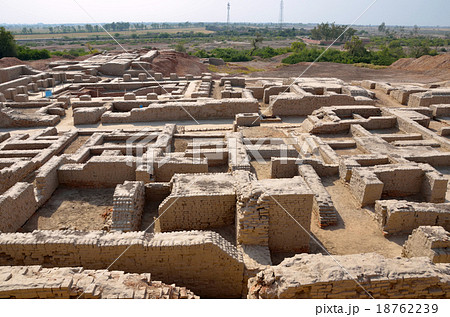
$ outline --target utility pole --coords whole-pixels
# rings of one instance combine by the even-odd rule
[[[229,2],[228,1],[227,8],[227,27],[229,26],[230,20],[230,8],[231,6]]]
[[[284,28],[283,27],[284,19],[284,2],[285,1],[281,0],[280,4],[280,8],[279,25],[280,29]]]

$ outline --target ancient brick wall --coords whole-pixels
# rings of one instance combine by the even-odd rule
[[[160,281],[153,281],[150,273],[136,274],[129,274],[118,271],[113,272],[102,270],[97,271],[80,268],[44,268],[40,266],[6,266],[0,268],[0,274],[3,278],[0,288],[0,298],[31,299],[89,299],[93,298],[110,299],[190,299],[199,297],[184,287],[164,284]]]
[[[378,200],[375,204],[375,216],[382,230],[389,234],[404,233],[410,233],[414,229],[420,226],[441,226],[450,231],[450,204],[446,203],[442,204],[424,203],[418,203],[405,201],[391,200]]]
[[[269,211],[269,247],[271,251],[282,252],[308,252],[309,250],[311,214],[313,202],[313,195],[291,195],[288,194],[284,195],[272,195],[268,198],[267,207]]]
[[[450,298],[450,281],[449,277],[450,269],[450,264],[434,264],[425,258],[406,259],[402,258],[385,258],[376,254],[365,254],[338,256],[333,256],[340,264],[339,266],[332,257],[318,254],[302,254],[285,260],[279,265],[270,268],[258,273],[256,277],[249,279],[248,286],[249,290],[248,298],[278,298],[347,299],[370,298],[367,292],[377,299],[388,298],[392,299],[397,298],[407,299],[412,298]],[[360,285],[355,282],[352,277],[357,280]]]
[[[17,183],[7,191],[0,196],[0,232],[14,232],[20,228],[34,213],[37,210],[38,206],[34,192],[34,188],[32,184],[19,182]]]
[[[171,195],[164,200],[159,207],[159,213],[160,217],[158,220],[159,225],[162,232],[178,230],[198,230],[210,228],[216,228],[233,224],[235,215],[236,205],[236,199],[235,194],[230,195],[224,194],[206,194],[183,196]]]
[[[232,245],[215,232],[201,232],[195,231],[158,234],[153,237],[142,232],[136,233],[119,233],[60,231],[36,231],[32,233],[0,234],[0,265],[42,265],[46,267],[82,267],[86,269],[99,269],[121,270],[126,272],[141,273],[151,272],[153,278],[168,284],[174,283],[187,287],[202,297],[237,298],[241,296],[244,266],[241,253]],[[109,267],[126,248],[127,250],[113,265]]]
[[[421,226],[413,231],[411,235],[409,235],[408,239],[403,246],[402,255],[409,258],[414,257],[428,257],[433,263],[450,263],[450,234],[443,227],[437,226]]]

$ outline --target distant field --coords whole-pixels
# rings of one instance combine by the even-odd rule
[[[61,39],[67,37],[72,39],[81,38],[91,37],[95,39],[96,36],[107,36],[106,32],[102,31],[103,32],[95,32],[89,33],[83,32],[65,33],[51,34],[53,33],[31,34],[18,34],[14,36],[18,40],[26,40],[49,39]],[[191,32],[199,32],[207,34],[214,33],[213,31],[209,31],[204,28],[173,28],[169,29],[151,29],[147,30],[127,31],[108,31],[113,35],[118,32],[120,35],[129,36],[133,34],[145,34],[149,32],[152,33],[175,33],[182,32],[186,33]],[[42,30],[43,33],[46,30]]]

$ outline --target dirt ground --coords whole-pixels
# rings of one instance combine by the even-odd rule
[[[26,222],[21,231],[26,232],[31,232],[34,230],[56,230],[73,229],[85,231],[102,230],[111,214],[113,205],[113,200],[114,188],[100,189],[97,188],[91,189],[69,188],[59,187],[48,202],[42,207]]]
[[[176,73],[180,76],[184,76],[187,74],[198,76],[205,72],[209,72],[206,64],[201,63],[200,59],[196,57],[191,56],[185,53],[163,51],[153,60],[152,65],[152,71],[157,72],[163,73],[164,76],[170,76],[171,73]]]
[[[189,142],[187,139],[179,138],[174,138],[174,140],[172,146],[172,152],[185,152],[187,148]]]
[[[424,71],[396,69],[395,68],[375,69],[359,67],[351,65],[325,62],[315,63],[300,63],[293,65],[283,65],[276,59],[272,59],[268,61],[254,61],[237,64],[247,65],[259,69],[266,69],[262,72],[254,72],[248,75],[251,77],[274,77],[278,78],[289,77],[335,77],[345,81],[360,80],[374,80],[399,83],[406,82],[429,83],[439,81],[450,80],[450,71],[439,71],[435,70],[424,72]]]
[[[243,136],[246,138],[285,138],[286,136],[282,131],[274,128],[261,126],[259,127],[253,127],[245,128],[241,131],[243,131]]]
[[[270,179],[271,177],[271,165],[270,161],[269,161],[265,163],[261,163],[254,160],[250,161],[251,167],[251,173],[252,171],[256,175],[258,180],[266,179]]]
[[[79,136],[65,149],[64,154],[72,154],[76,152],[90,137],[91,136]]]
[[[350,192],[349,187],[336,177],[322,178],[324,186],[326,187],[332,198],[338,214],[338,225],[329,228],[319,229],[317,217],[313,214],[311,228],[311,232],[330,254],[339,255],[366,253],[375,252],[389,258],[400,256],[403,244],[409,236],[403,235],[386,238],[370,213],[373,212],[369,209],[363,209],[359,207],[355,199]],[[311,241],[311,251],[314,253],[325,253],[314,241]]]

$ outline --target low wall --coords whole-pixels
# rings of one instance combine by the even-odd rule
[[[237,113],[259,112],[259,105],[257,99],[223,99],[219,101],[194,102],[173,102],[162,104],[150,104],[148,107],[132,109],[127,112],[107,112],[102,115],[101,123],[123,123],[161,121],[192,120],[192,116],[198,120],[203,119],[216,119],[225,118],[234,119]],[[139,100],[136,105],[139,107]]]
[[[157,234],[153,236],[141,232],[137,233],[119,233],[60,231],[35,231],[31,233],[0,234],[0,265],[41,265],[45,267],[74,267],[81,266],[86,269],[103,270],[108,267],[112,270],[118,270],[130,273],[144,273],[151,272],[153,278],[163,281],[168,284],[174,283],[187,287],[197,294],[203,297],[230,298],[240,298],[243,285],[244,266],[241,253],[237,249],[218,234],[213,232],[201,232],[197,231]],[[118,257],[126,250],[123,256]]]
[[[385,258],[377,254],[366,254],[335,256],[326,256],[318,254],[301,254],[289,259],[284,260],[281,264],[264,270],[248,281],[248,298],[329,299],[351,299],[370,298],[366,291],[370,293],[373,298],[382,299],[450,298],[450,265],[436,265],[425,258],[406,259],[402,258]],[[355,278],[361,286],[356,283],[351,277]]]
[[[450,204],[415,203],[406,201],[388,200],[380,200],[375,203],[375,216],[382,230],[388,234],[409,233],[420,226],[442,226],[446,230],[450,230]]]
[[[17,160],[10,158],[0,158],[0,166],[7,166],[0,169],[0,194],[4,193],[8,189],[13,186],[16,182],[21,181],[25,177],[31,173],[36,166],[32,162],[18,159]]]
[[[311,115],[314,111],[324,107],[340,105],[374,105],[375,101],[369,98],[363,97],[353,97],[341,94],[331,95],[314,95],[307,93],[300,95],[290,93],[276,96],[271,98],[272,114],[276,116],[304,116]]]
[[[298,176],[298,165],[301,161],[296,158],[292,158],[282,157],[278,158],[276,157],[272,157],[271,160],[271,178],[291,178],[295,176]]]
[[[34,188],[32,184],[19,182],[17,183],[2,195],[0,197],[0,232],[15,232],[34,214],[38,207],[34,192]]]
[[[421,226],[413,231],[403,246],[402,256],[410,258],[415,257],[426,257],[435,263],[450,263],[450,234],[443,227],[437,226]]]
[[[0,276],[8,276],[0,285],[0,298],[29,299],[90,299],[94,298],[109,299],[191,299],[199,297],[184,287],[164,284],[159,281],[152,281],[150,273],[136,274],[129,274],[118,271],[113,272],[102,270],[94,271],[81,268],[42,268],[42,266],[6,266],[0,268]]]
[[[58,174],[58,168],[65,162],[64,158],[56,156],[52,158],[38,170],[36,175],[35,182],[36,189],[39,206],[43,206],[51,197],[59,185]]]
[[[101,156],[95,156],[86,163],[84,164],[66,164],[61,166],[58,170],[58,178],[60,183],[73,186],[100,187],[113,187],[126,181],[133,181],[136,177],[136,161],[134,157],[126,156],[117,156],[113,157]]]
[[[196,230],[221,227],[233,224],[235,215],[236,205],[236,199],[235,195],[219,194],[205,194],[201,195],[196,195],[182,196],[172,195],[165,199],[159,207],[159,218],[157,222],[161,231],[164,232],[178,230]]]
[[[321,227],[332,226],[337,224],[337,213],[330,195],[326,189],[323,185],[321,180],[311,165],[300,165],[298,168],[299,173],[303,178],[310,188],[315,195],[314,199],[313,210],[317,217],[319,221],[319,226]]]

